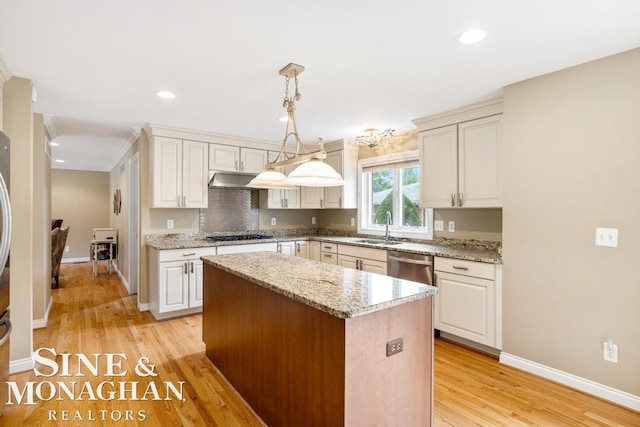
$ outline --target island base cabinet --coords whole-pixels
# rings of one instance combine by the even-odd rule
[[[205,263],[204,279],[203,340],[206,345],[206,355],[266,424],[272,426],[361,426],[384,425],[429,426],[432,422],[432,368],[433,352],[432,298],[426,298],[348,319],[336,317]],[[386,356],[386,342],[403,337],[405,350],[390,357]]]

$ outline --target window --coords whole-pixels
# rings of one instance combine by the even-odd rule
[[[388,218],[390,222],[389,229],[392,236],[428,239],[433,239],[432,222],[433,214],[431,209],[419,208],[420,184],[420,169],[417,150],[393,155],[361,160],[358,164],[361,188],[359,201],[360,213],[358,228],[358,232],[367,234],[384,235]]]

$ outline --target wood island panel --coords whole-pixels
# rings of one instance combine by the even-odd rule
[[[205,263],[204,279],[203,334],[207,356],[268,426],[359,426],[388,425],[431,426],[432,402],[432,298],[426,298],[364,315],[343,319],[329,314]],[[390,357],[386,357],[386,342],[399,337],[404,337],[404,351]]]

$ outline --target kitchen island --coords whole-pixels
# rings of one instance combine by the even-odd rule
[[[279,254],[262,252],[204,257],[204,275],[203,337],[207,356],[268,426],[355,426],[388,425],[424,426],[432,424],[432,373],[433,351],[432,297],[436,292],[435,288],[417,283]]]

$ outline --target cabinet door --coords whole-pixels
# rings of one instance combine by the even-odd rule
[[[240,162],[240,148],[238,147],[216,144],[209,144],[209,154],[208,169],[218,171],[235,172],[239,170]]]
[[[502,149],[501,145],[502,133],[502,114],[459,124],[458,162],[459,180],[459,205],[463,207],[502,207],[502,166],[501,158]]]
[[[337,262],[339,266],[347,268],[358,269],[358,258],[346,255],[338,255]]]
[[[441,272],[436,272],[436,285],[439,290],[435,300],[434,328],[489,346],[495,346],[495,281]]]
[[[366,259],[360,259],[361,266],[361,270],[363,271],[385,275],[387,274],[387,263],[381,261]]]
[[[151,166],[152,174],[152,198],[151,207],[158,208],[174,208],[182,206],[182,140],[172,138],[160,137],[153,137],[150,144],[151,156],[153,162]]]
[[[311,241],[310,243],[309,241],[309,259],[317,261],[321,261],[321,246],[320,242],[315,241]]]
[[[324,208],[324,187],[300,187],[300,207],[304,209],[315,209]]]
[[[182,149],[183,155],[182,182],[182,188],[183,202],[182,207],[195,208],[206,208],[208,205],[208,166],[208,143],[190,141],[184,140]]]
[[[203,260],[191,260],[189,263],[189,308],[198,307],[203,306]]]
[[[337,186],[335,187],[324,187],[324,208],[343,208],[343,192],[344,186]],[[335,169],[343,177],[343,151],[328,152],[325,162]]]
[[[189,308],[188,263],[187,261],[173,261],[171,262],[164,262],[159,264],[159,312],[161,313],[185,309]]]
[[[304,258],[309,259],[310,257],[310,246],[308,241],[297,241],[296,244],[296,248],[295,255]]]
[[[420,132],[420,175],[420,207],[449,207],[456,206],[457,200],[458,184],[457,135],[457,124],[446,127]]]
[[[288,256],[294,256],[295,254],[295,242],[291,241],[292,242],[282,242],[278,243],[278,252]]]
[[[253,173],[260,173],[264,171],[267,160],[267,151],[265,150],[245,148],[240,148],[240,172]]]

